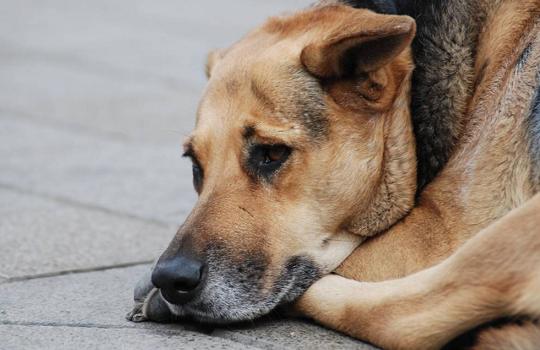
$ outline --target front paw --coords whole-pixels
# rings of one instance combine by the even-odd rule
[[[313,319],[326,325],[340,323],[343,316],[346,312],[346,308],[350,297],[349,292],[349,285],[351,281],[340,276],[331,274],[324,277],[317,281],[297,300],[293,306],[294,312],[303,316]]]
[[[152,321],[159,322],[170,322],[175,320],[175,316],[171,311],[168,303],[163,299],[159,290],[152,285],[151,278],[152,270],[148,270],[142,277],[136,285],[134,291],[134,305],[132,311],[127,314],[126,317],[129,321],[136,322]]]

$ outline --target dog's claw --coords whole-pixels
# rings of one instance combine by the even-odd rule
[[[136,285],[134,291],[134,305],[132,311],[126,315],[126,319],[133,322],[155,321],[158,322],[169,322],[174,320],[175,318],[170,309],[168,304],[163,300],[159,291],[151,282],[151,276],[152,270],[148,270],[143,276]]]
[[[132,311],[131,311],[126,315],[126,319],[129,321],[136,322],[143,322],[148,320],[148,319],[144,314],[142,310],[143,308],[143,303],[138,303],[136,302],[134,306]]]

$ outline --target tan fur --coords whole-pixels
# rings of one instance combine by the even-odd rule
[[[507,26],[508,15],[506,6],[500,8],[501,14],[495,12],[492,26],[498,30],[505,23],[506,35],[514,30],[507,49],[493,52],[486,46],[491,54],[490,62],[501,62],[498,66],[488,65],[488,70],[474,97],[473,103],[469,108],[467,134],[463,136],[457,151],[441,174],[423,193],[415,210],[386,234],[378,237],[358,249],[344,264],[339,273],[363,280],[379,280],[404,276],[442,260],[475,233],[510,210],[523,204],[533,193],[531,186],[528,182],[529,168],[523,119],[509,117],[513,115],[525,115],[531,96],[523,96],[524,92],[517,90],[521,84],[534,85],[536,74],[535,66],[530,67],[525,81],[512,81],[513,69],[509,69],[532,38],[538,43],[540,39],[537,34],[538,30],[530,31],[528,36],[522,36],[523,26],[538,17],[535,10],[521,11],[521,18],[513,14],[513,26]],[[540,53],[537,48],[533,54],[536,62],[540,62]],[[489,54],[480,50],[479,57]],[[504,101],[499,100],[505,95],[509,97]],[[383,258],[384,262],[376,263],[377,259]],[[364,266],[354,270],[353,266]],[[484,32],[489,33],[490,27]]]
[[[507,215],[475,236],[443,263],[401,279],[380,283],[358,282],[331,274],[314,284],[300,300],[297,306],[306,314],[329,326],[388,349],[438,349],[458,335],[478,325],[496,318],[506,316],[526,315],[535,318],[540,317],[540,253],[539,229],[540,225],[540,194],[526,204]]]
[[[273,18],[230,48],[210,55],[206,69],[210,80],[198,112],[196,128],[187,143],[205,172],[199,200],[166,254],[173,254],[186,240],[197,253],[210,243],[225,246],[231,261],[240,261],[247,253],[267,257],[268,269],[263,283],[268,292],[288,258],[305,255],[319,263],[322,273],[337,272],[316,282],[296,304],[297,310],[325,325],[389,349],[435,349],[480,324],[505,316],[540,317],[540,198],[531,182],[524,119],[533,91],[519,86],[534,86],[540,57],[539,12],[540,0],[502,0],[489,6],[488,22],[479,40],[476,67],[476,86],[468,104],[455,151],[440,175],[422,192],[413,209],[416,190],[415,146],[409,107],[412,60],[409,47],[416,28],[410,17],[381,15],[342,6],[318,6],[293,15]],[[290,158],[270,184],[252,179],[244,167],[248,143],[285,144],[293,149]],[[530,63],[517,75],[516,63],[522,51],[531,43]],[[486,345],[500,337],[495,330],[482,336]],[[500,332],[525,332],[524,328],[505,328]],[[354,67],[345,64],[353,53]],[[378,283],[353,281],[379,281],[402,278]],[[343,262],[347,255],[362,242],[358,248]]]
[[[274,268],[280,268],[288,257],[303,254],[320,260],[324,272],[330,272],[364,239],[387,228],[409,211],[413,204],[415,191],[414,141],[409,112],[410,75],[413,68],[408,47],[414,35],[414,20],[404,16],[382,16],[366,10],[352,10],[343,6],[331,6],[326,8],[312,9],[291,17],[274,18],[230,48],[211,53],[206,67],[210,80],[198,112],[196,128],[186,143],[194,152],[205,173],[204,183],[199,200],[170,249],[176,251],[182,240],[192,239],[197,251],[201,251],[204,245],[216,241],[229,246],[233,254],[241,256],[247,251],[268,255]],[[368,67],[357,67],[361,80],[321,87],[316,78],[304,71],[306,61],[335,44],[337,37],[340,47],[366,45],[373,57]],[[241,134],[246,127],[253,127],[255,131],[251,142],[266,144],[288,144],[294,152],[271,186],[255,183],[242,168],[246,146]],[[311,130],[305,118],[318,114],[317,103],[325,104],[324,120],[314,126],[327,125],[327,130]],[[317,23],[311,30],[298,30],[298,24],[306,21]],[[348,29],[353,41],[346,43],[348,36],[342,33],[343,25],[356,24]],[[389,46],[372,47],[377,40],[389,40]],[[354,107],[346,103],[352,95],[357,103]],[[358,174],[362,174],[363,182],[358,182]],[[314,70],[317,61],[311,60]]]
[[[348,293],[334,302],[337,310],[325,314],[329,299],[340,277],[328,277],[330,282],[325,289],[323,282],[316,283],[299,304],[302,311],[323,323],[387,348],[406,349],[439,348],[455,336],[489,320],[510,315],[540,317],[540,220],[540,197],[529,200],[534,192],[529,179],[529,166],[524,121],[533,89],[519,90],[520,86],[534,86],[538,66],[540,62],[539,1],[505,1],[491,14],[489,23],[480,39],[477,66],[486,65],[484,75],[470,103],[465,132],[456,152],[444,170],[422,194],[417,206],[408,216],[385,233],[361,245],[336,271],[340,275],[358,280],[377,281],[405,276],[442,261],[466,242],[463,248],[436,267],[400,280],[371,285],[347,282]],[[523,341],[523,348],[534,348],[526,337],[538,337],[538,325],[528,325],[529,333],[516,325],[500,331],[492,330],[480,337],[480,344],[486,343],[485,348],[494,348],[494,342],[507,334],[516,333],[516,344]],[[533,48],[530,59],[534,61],[518,79],[515,74],[515,65],[520,54],[530,42]],[[517,208],[513,214],[506,215],[513,208]]]

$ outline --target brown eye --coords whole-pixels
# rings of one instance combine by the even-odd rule
[[[204,174],[203,171],[202,167],[201,167],[197,158],[191,147],[187,147],[189,148],[184,152],[183,157],[189,158],[190,159],[192,163],[192,167],[193,185],[195,189],[199,194],[200,192],[202,187]]]
[[[261,177],[269,180],[272,176],[285,162],[289,157],[291,153],[291,148],[285,145],[278,144],[276,145],[264,145],[256,145],[251,148],[248,161],[248,168],[251,173],[258,177]]]
[[[265,163],[268,164],[268,163],[280,161],[288,157],[289,152],[290,152],[289,148],[283,145],[277,145],[275,146],[270,146],[267,150],[265,156]]]
[[[197,192],[200,192],[202,185],[203,178],[203,174],[202,170],[199,165],[195,162],[192,164],[193,184],[194,187]]]

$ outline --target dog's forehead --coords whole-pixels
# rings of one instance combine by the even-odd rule
[[[325,137],[328,131],[328,123],[323,91],[318,81],[292,60],[281,60],[262,55],[258,56],[256,52],[251,55],[247,52],[244,57],[226,57],[219,65],[210,80],[198,111],[197,122],[197,129],[218,128],[223,131],[234,129],[239,130],[249,125],[262,123],[285,127],[294,127],[304,131],[309,138],[315,141],[319,141]]]

